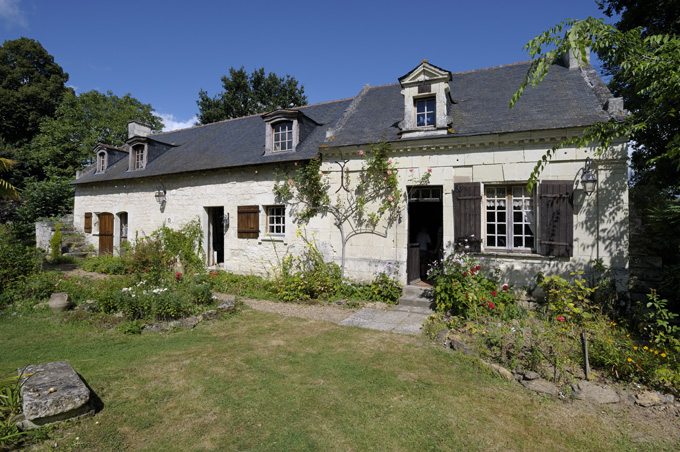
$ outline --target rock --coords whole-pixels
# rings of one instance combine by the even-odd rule
[[[527,380],[533,380],[540,379],[541,375],[536,372],[532,371],[528,371],[524,373],[524,379]]]
[[[446,328],[441,328],[443,329],[440,329],[435,338],[435,342],[439,343],[443,343],[447,339],[449,332],[450,331]]]
[[[50,298],[48,304],[53,313],[58,313],[63,312],[69,309],[71,305],[70,296],[65,292],[60,292],[58,293],[53,293]]]
[[[199,318],[195,316],[191,316],[191,317],[184,318],[180,320],[180,325],[184,328],[193,328],[200,323],[200,322]]]
[[[636,404],[645,407],[649,407],[661,405],[665,405],[665,398],[661,394],[657,392],[646,391],[636,395]]]
[[[231,299],[227,299],[222,302],[216,309],[228,312],[229,312],[235,309],[235,300]]]
[[[584,380],[579,382],[577,386],[578,390],[574,392],[573,398],[591,401],[601,404],[618,403],[620,400],[619,394],[614,389],[606,388],[600,386]]]
[[[118,318],[124,318],[125,316],[125,314],[121,311],[122,312],[118,312],[114,314],[113,313],[113,317]]]
[[[347,301],[346,299],[341,299],[336,301],[335,300],[335,305],[340,306],[346,305]]]
[[[205,320],[212,320],[219,317],[219,314],[217,310],[208,310],[198,316],[200,319]]]
[[[141,329],[145,333],[158,333],[169,330],[168,323],[166,322],[162,322],[158,323],[147,324]]]
[[[577,366],[578,367],[572,367],[568,369],[568,372],[576,378],[578,379],[585,380],[586,376],[585,377],[585,373],[582,368]]]
[[[494,363],[487,364],[494,372],[508,380],[514,380],[514,377],[512,373],[507,369],[499,365]]]
[[[453,350],[463,352],[464,354],[473,355],[474,357],[474,352],[467,348],[463,342],[453,339],[451,339],[450,345]]]
[[[521,381],[521,384],[526,388],[534,392],[547,394],[553,396],[557,396],[559,392],[557,387],[553,384],[544,379],[540,379],[526,380]]]
[[[53,423],[77,417],[83,417],[95,414],[90,390],[71,366],[66,361],[60,361],[27,366],[18,370],[19,375],[33,374],[22,378],[21,396],[23,413],[25,418],[19,425],[22,430],[26,430]]]

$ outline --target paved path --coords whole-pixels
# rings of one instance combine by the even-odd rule
[[[422,328],[422,324],[432,312],[431,311],[419,308],[394,306],[395,307],[387,311],[365,308],[353,314],[339,323],[339,325],[352,326],[397,333],[415,335],[419,334]]]

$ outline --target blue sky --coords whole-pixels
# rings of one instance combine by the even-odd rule
[[[164,120],[168,130],[192,125],[198,109],[196,103],[199,90],[204,89],[212,96],[221,90],[221,77],[228,73],[228,67],[244,67],[249,72],[261,66],[280,75],[290,74],[303,84],[310,104],[355,96],[366,83],[372,86],[394,83],[424,59],[453,73],[513,63],[529,59],[522,47],[533,37],[566,18],[603,17],[594,0],[574,0],[566,2],[550,0],[485,1],[453,0],[439,2],[348,0],[340,2],[308,1],[224,1],[78,0],[0,0],[0,42],[25,36],[39,41],[70,76],[69,84],[80,93],[94,89],[122,96],[127,93],[152,106]]]

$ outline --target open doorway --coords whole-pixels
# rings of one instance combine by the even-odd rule
[[[207,257],[209,266],[224,264],[224,207],[220,206],[218,207],[208,207],[206,208],[208,215],[208,237],[207,239],[208,249]]]
[[[415,284],[419,282],[427,282],[427,272],[431,264],[437,259],[441,259],[443,250],[443,213],[442,194],[443,190],[441,186],[427,186],[425,187],[408,187],[408,241],[407,276],[409,284]]]

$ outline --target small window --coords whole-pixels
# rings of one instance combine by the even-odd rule
[[[281,236],[285,234],[285,206],[271,206],[267,208],[267,231],[269,235],[276,236]]]
[[[97,154],[97,162],[96,173],[104,173],[107,167],[107,155],[106,151],[102,151]]]
[[[535,248],[535,228],[534,199],[528,192],[525,186],[516,186],[514,187],[486,187],[485,191],[486,203],[486,246],[491,248],[524,249],[530,250]]]
[[[145,168],[146,160],[146,149],[144,145],[136,145],[132,147],[131,164],[131,170],[137,170]]]
[[[273,126],[273,151],[293,151],[293,125],[292,121],[286,121],[278,123]]]
[[[416,123],[417,127],[434,127],[436,124],[436,117],[435,98],[427,98],[425,99],[420,99],[416,100]]]

